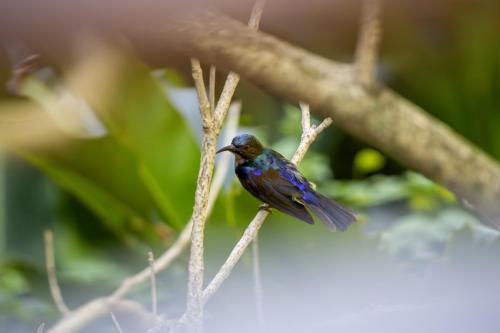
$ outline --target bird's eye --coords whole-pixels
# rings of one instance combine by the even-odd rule
[[[249,149],[249,145],[245,145],[241,148],[243,148],[243,150],[248,150]]]

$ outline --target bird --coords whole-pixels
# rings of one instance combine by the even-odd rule
[[[348,209],[331,199],[317,192],[312,184],[300,173],[295,165],[278,152],[270,148],[263,146],[255,136],[248,134],[242,134],[233,138],[230,145],[223,147],[216,152],[217,154],[226,151],[233,153],[235,157],[235,172],[242,186],[255,197],[269,206],[309,224],[314,224],[313,215],[331,230],[345,231],[347,227],[356,221],[355,215]]]

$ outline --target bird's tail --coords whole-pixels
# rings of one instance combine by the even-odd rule
[[[350,224],[354,223],[356,219],[354,215],[350,210],[346,208],[334,201],[318,193],[314,193],[317,199],[310,203],[305,202],[304,204],[308,210],[312,212],[317,218],[331,230],[334,231],[336,230],[345,231]]]

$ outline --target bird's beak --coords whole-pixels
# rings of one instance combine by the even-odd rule
[[[235,146],[231,144],[231,145],[226,146],[218,150],[216,153],[217,154],[221,152],[226,151],[234,152],[236,151],[236,147]]]

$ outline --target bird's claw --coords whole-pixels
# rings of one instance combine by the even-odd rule
[[[261,204],[258,209],[260,210],[264,210],[268,212],[269,213],[273,212],[271,211],[271,207],[267,204]]]

